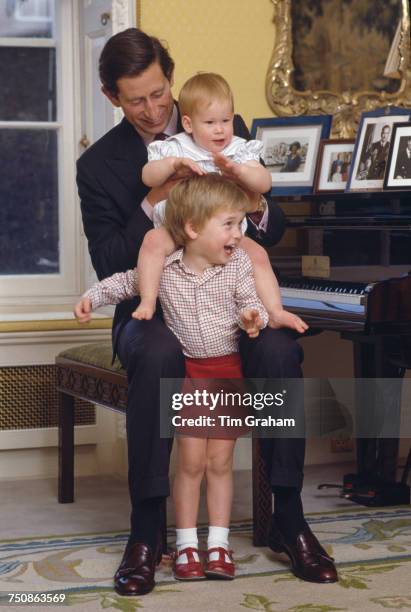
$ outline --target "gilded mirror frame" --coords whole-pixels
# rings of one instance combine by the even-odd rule
[[[309,114],[330,114],[334,117],[333,121],[332,136],[336,138],[353,138],[362,112],[389,105],[411,107],[411,73],[410,50],[410,18],[408,0],[401,0],[402,11],[399,46],[398,44],[400,85],[397,91],[392,93],[373,91],[347,91],[340,93],[325,90],[317,91],[297,91],[292,84],[292,76],[294,69],[292,57],[293,42],[292,35],[291,0],[271,0],[274,6],[275,43],[266,79],[266,91],[267,101],[276,116],[291,116]]]

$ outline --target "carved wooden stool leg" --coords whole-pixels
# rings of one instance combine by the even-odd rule
[[[58,499],[59,503],[72,503],[74,500],[74,397],[58,391],[58,414],[59,436],[59,448],[58,452],[59,456],[58,493]]]
[[[253,542],[254,546],[266,546],[267,540],[267,533],[269,528],[272,511],[272,493],[260,448],[260,439],[252,439],[252,468],[253,490]]]

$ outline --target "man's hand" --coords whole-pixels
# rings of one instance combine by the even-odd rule
[[[79,323],[88,323],[91,319],[91,313],[92,309],[91,302],[89,298],[81,298],[81,300],[75,305],[74,310],[74,314],[76,318]]]
[[[263,322],[258,311],[254,309],[248,309],[241,312],[240,319],[242,327],[246,332],[250,338],[257,338],[263,326]]]
[[[248,190],[243,187],[243,189],[246,193],[248,196],[250,203],[249,209],[245,212],[250,213],[258,212],[260,203],[261,198],[261,194]]]
[[[293,329],[300,333],[304,333],[309,327],[300,317],[283,309],[281,309],[273,313],[269,313],[269,327],[276,329],[277,328],[285,327]]]

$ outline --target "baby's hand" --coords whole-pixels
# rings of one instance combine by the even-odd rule
[[[179,182],[180,178],[172,179],[170,178],[160,186],[151,188],[146,197],[150,205],[154,207],[155,204],[163,200],[167,199],[172,188]]]
[[[81,298],[81,300],[75,305],[74,310],[74,314],[76,318],[79,323],[88,323],[91,319],[91,310],[92,312],[91,302],[89,298]]]
[[[270,313],[268,326],[274,328],[287,327],[295,330],[300,333],[304,333],[309,327],[300,317],[283,309],[282,309],[271,313]]]
[[[240,319],[242,327],[246,332],[250,338],[257,338],[263,325],[263,322],[258,311],[254,309],[248,309],[241,312]]]
[[[180,179],[190,177],[194,175],[203,175],[206,173],[195,162],[188,158],[176,158],[174,162],[174,172],[172,176],[173,179]]]
[[[236,182],[241,178],[241,164],[234,162],[226,157],[220,153],[215,153],[213,156],[214,163],[219,169],[224,177],[228,179],[232,180]]]

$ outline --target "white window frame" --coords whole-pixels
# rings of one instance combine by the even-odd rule
[[[56,27],[55,38],[48,39],[22,38],[0,38],[0,46],[56,47],[57,122],[18,122],[0,121],[0,129],[45,129],[55,129],[58,134],[58,201],[59,259],[60,269],[58,273],[52,274],[18,275],[0,275],[0,313],[16,312],[16,308],[25,312],[34,311],[42,306],[50,306],[57,308],[72,305],[75,298],[81,291],[83,284],[83,259],[82,255],[84,240],[82,233],[81,216],[76,192],[75,173],[75,163],[79,153],[78,143],[80,138],[79,63],[78,49],[79,41],[78,12],[77,3],[70,0],[56,0]],[[22,222],[31,222],[23,219]]]
[[[26,12],[23,14],[21,10],[22,6],[21,4],[16,6],[16,19],[20,21],[26,21],[33,22],[38,21],[44,23],[45,21],[49,21],[49,18],[43,17],[41,9],[43,8],[44,4],[44,0],[35,0],[32,6],[35,12],[31,14]]]

